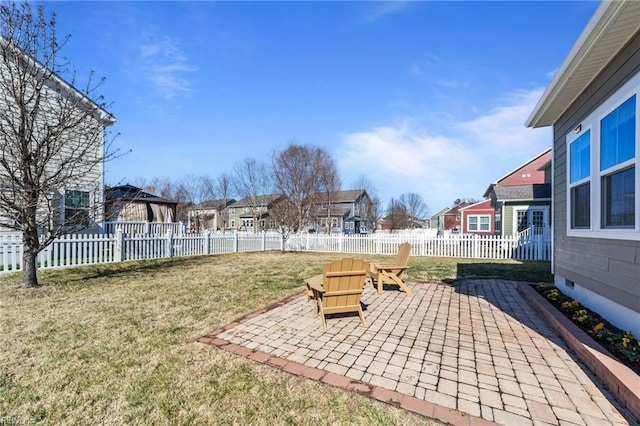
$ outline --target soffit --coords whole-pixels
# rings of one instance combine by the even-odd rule
[[[640,31],[640,1],[615,1],[611,2],[603,2],[599,7],[542,96],[526,123],[526,127],[542,127],[553,125],[597,76],[632,38]]]

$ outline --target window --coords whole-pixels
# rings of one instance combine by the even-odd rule
[[[591,131],[587,130],[569,145],[569,164],[570,186],[571,207],[570,211],[571,219],[570,227],[574,229],[590,229],[590,178],[591,158],[590,154],[591,138]]]
[[[581,185],[571,188],[571,228],[576,229],[580,228],[587,229],[590,227],[590,183],[586,183]]]
[[[608,115],[601,122],[601,144],[600,142],[601,161],[600,170],[602,171],[619,164],[627,160],[632,159],[635,155],[635,128],[636,96],[634,95]]]
[[[637,205],[638,193],[638,178],[636,170],[638,164],[639,134],[638,100],[640,96],[640,73],[628,82],[581,122],[578,128],[567,136],[567,235],[572,236],[640,240],[640,218]]]
[[[468,215],[467,231],[477,231],[490,232],[490,215]]]
[[[635,223],[635,167],[630,167],[620,171],[618,167],[635,157],[635,140],[636,96],[634,95],[604,118],[601,122],[600,168],[603,173],[613,172],[602,176],[602,228],[609,228],[621,227],[626,228],[633,228]]]
[[[635,169],[632,167],[603,177],[602,188],[602,208],[603,210],[602,215],[603,221],[602,226],[605,228],[610,227],[633,228],[635,219],[634,214],[635,192]]]
[[[64,212],[65,224],[72,225],[89,226],[90,197],[90,193],[88,191],[68,190],[65,193],[65,208]]]

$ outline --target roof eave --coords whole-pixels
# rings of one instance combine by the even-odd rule
[[[640,8],[640,2],[628,1],[603,1],[598,8],[574,45],[531,113],[525,124],[528,127],[538,128],[553,125],[575,101],[578,97],[609,63],[626,43],[640,30],[640,20],[636,26],[627,26],[617,25],[629,12],[628,8]],[[575,74],[580,70],[588,70],[588,74],[581,78]],[[615,43],[620,48],[611,50],[611,42]],[[605,36],[610,37],[604,41]]]

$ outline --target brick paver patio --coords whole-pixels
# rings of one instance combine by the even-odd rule
[[[371,288],[365,289],[362,300],[365,305],[366,328],[361,325],[357,315],[334,315],[327,318],[327,331],[323,332],[320,318],[315,314],[313,302],[301,294],[274,308],[257,313],[204,337],[200,340],[301,375],[356,391],[453,424],[480,424],[492,422],[507,425],[526,425],[539,424],[616,425],[629,424],[612,396],[584,369],[564,343],[519,294],[513,281],[479,279],[459,281],[455,286],[440,284],[411,284],[412,296],[392,289],[379,295]]]

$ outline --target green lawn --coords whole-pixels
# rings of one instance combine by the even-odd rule
[[[30,290],[20,289],[20,274],[0,276],[0,419],[51,424],[190,424],[438,424],[413,413],[314,381],[298,377],[194,341],[200,336],[256,309],[302,290],[303,278],[320,273],[322,263],[341,256],[333,254],[267,252],[134,262],[42,272],[40,276],[42,287]],[[531,281],[550,281],[549,262],[492,262],[435,258],[410,258],[408,274],[412,281],[451,281],[458,277],[489,276]],[[372,260],[391,259],[376,256]]]

